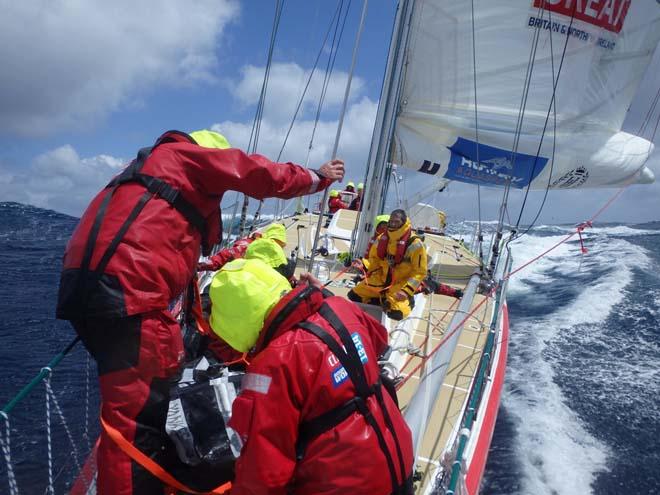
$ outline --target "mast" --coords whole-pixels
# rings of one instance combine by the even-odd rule
[[[332,158],[335,160],[343,126],[343,123],[347,107],[348,100],[350,93],[352,79],[357,59],[358,50],[365,21],[368,4],[368,0],[364,0],[359,26],[357,32],[353,50],[351,65],[345,90],[344,98],[341,110],[332,154]],[[324,213],[329,191],[325,188],[321,201],[319,209],[319,216],[315,233],[309,265],[310,272],[313,270],[315,256],[317,249],[320,233],[324,219]]]
[[[386,195],[391,171],[391,164],[388,160],[393,138],[395,118],[397,114],[399,96],[402,83],[402,76],[411,18],[414,8],[414,0],[402,0],[398,5],[382,90],[373,134],[365,180],[366,188],[365,197],[359,219],[358,227],[354,232],[357,237],[354,242],[353,253],[363,253],[373,228],[373,218],[382,212],[385,206]]]

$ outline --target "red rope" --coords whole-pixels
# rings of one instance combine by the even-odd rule
[[[460,300],[455,299],[450,306],[445,314],[436,325],[432,325],[436,328],[440,322],[441,324],[448,315],[449,315],[453,308],[458,302]],[[411,355],[401,368],[399,372],[403,372],[408,365],[414,358],[418,356]],[[421,349],[426,343],[429,337],[427,334],[423,340],[418,347]]]
[[[542,258],[562,244],[569,240],[577,234],[581,237],[581,232],[588,227],[592,227],[594,220],[602,214],[621,194],[630,184],[626,184],[619,189],[589,220],[578,225],[575,231],[568,235],[548,249],[528,261],[503,277],[501,281],[493,287],[482,301],[478,304],[449,332],[442,339],[427,356],[421,358],[420,362],[402,381],[397,384],[397,390],[398,390],[436,353],[457,330],[461,328],[464,324],[496,291],[502,282],[506,281],[526,267]],[[583,253],[587,251],[581,241],[581,248]]]

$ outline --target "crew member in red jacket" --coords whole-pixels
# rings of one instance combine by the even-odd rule
[[[197,271],[214,271],[218,270],[227,263],[236,259],[242,258],[250,244],[255,240],[261,237],[260,232],[254,232],[245,237],[237,240],[229,247],[222,249],[212,256],[205,262],[200,262],[197,266]]]
[[[230,261],[244,257],[248,248],[253,241],[260,238],[270,239],[277,243],[283,249],[286,245],[286,229],[284,225],[280,223],[272,223],[262,230],[263,232],[258,231],[234,242],[232,246],[221,250],[216,254],[212,256],[205,262],[200,263],[196,266],[198,271],[216,271]]]
[[[101,416],[104,423],[97,456],[98,472],[97,493],[117,495],[132,494],[162,494],[162,482],[131,459],[107,434],[114,429],[141,451],[167,467],[172,450],[164,432],[169,394],[169,379],[177,372],[184,353],[180,324],[170,310],[181,305],[193,276],[201,247],[206,256],[221,237],[220,201],[227,190],[235,190],[259,199],[270,197],[287,198],[318,192],[344,176],[342,160],[331,160],[315,171],[289,163],[275,163],[260,155],[248,155],[239,149],[231,148],[223,136],[212,131],[198,131],[190,134],[170,130],[161,136],[152,147],[141,149],[136,158],[92,200],[69,241],[64,256],[57,308],[57,317],[69,320],[98,365],[102,405]]]
[[[333,214],[341,209],[348,209],[348,204],[342,201],[339,191],[335,190],[331,190],[329,194],[328,207],[328,213]]]
[[[259,260],[236,260],[226,265],[216,276],[211,295],[217,315],[211,322],[212,329],[232,347],[242,352],[252,349],[241,392],[234,403],[230,425],[242,438],[243,446],[236,464],[232,495],[336,494],[359,493],[374,495],[412,494],[412,473],[413,459],[411,434],[393,398],[381,383],[378,359],[387,347],[387,331],[383,326],[352,303],[323,290],[319,282],[307,274],[302,277],[312,285],[302,285],[289,292],[286,280]]]

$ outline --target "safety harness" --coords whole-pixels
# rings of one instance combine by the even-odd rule
[[[393,265],[399,264],[404,259],[405,253],[410,244],[418,237],[412,234],[412,229],[408,229],[397,242],[396,247],[396,251],[394,257],[390,260],[390,264]],[[377,252],[378,257],[382,259],[389,259],[387,251],[387,248],[389,240],[389,234],[386,230],[378,239]]]
[[[313,419],[301,423],[296,451],[299,461],[303,458],[308,444],[321,434],[334,428],[351,416],[354,412],[359,412],[373,429],[376,435],[379,446],[385,457],[390,475],[393,494],[407,494],[409,487],[409,479],[407,478],[401,446],[383,398],[382,383],[380,378],[372,385],[368,384],[363,364],[349,331],[329,305],[325,302],[319,310],[319,314],[330,324],[341,340],[341,345],[324,329],[308,321],[301,322],[296,326],[314,335],[326,344],[339,360],[356,389],[356,396],[343,404]],[[380,407],[387,427],[394,439],[400,476],[398,476],[393,457],[387,446],[384,434],[366,403],[371,396],[375,396]]]
[[[160,178],[141,173],[141,169],[149,156],[159,145],[173,141],[168,135],[175,134],[186,137],[191,143],[196,143],[189,135],[178,131],[168,131],[154,146],[141,149],[137,156],[125,170],[111,181],[106,187],[109,191],[105,196],[98,210],[87,240],[80,268],[78,283],[79,289],[83,295],[83,307],[86,307],[90,293],[99,282],[107,266],[129,228],[149,201],[154,198],[163,199],[179,212],[201,234],[204,251],[208,251],[206,221],[203,215],[189,202],[182,195],[179,189],[170,185]],[[111,200],[118,187],[128,183],[136,183],[141,185],[147,190],[140,198],[127,217],[106,249],[95,269],[90,274],[90,264],[101,226]]]

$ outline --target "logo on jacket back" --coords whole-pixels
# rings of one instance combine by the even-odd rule
[[[547,10],[575,18],[588,23],[615,33],[619,33],[622,28],[632,0],[534,0],[533,6],[538,8],[541,7]]]
[[[463,182],[491,186],[503,186],[510,180],[513,187],[521,188],[526,186],[537,177],[547,164],[548,159],[544,157],[513,152],[482,144],[474,141],[459,137],[455,143],[450,147],[451,155],[447,171],[443,177]]]
[[[368,357],[364,346],[360,336],[356,331],[351,336],[361,362],[365,365],[368,361]],[[339,367],[335,368],[331,373],[334,387],[337,387],[343,383],[348,379],[348,373],[343,366],[339,365]],[[333,354],[328,357],[328,362],[332,367],[339,362],[337,358]]]

